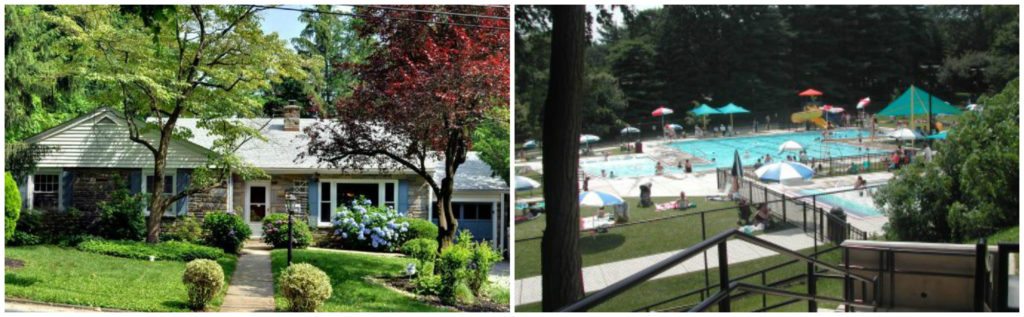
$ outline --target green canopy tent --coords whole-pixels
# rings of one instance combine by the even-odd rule
[[[717,109],[718,112],[722,114],[729,114],[730,122],[730,128],[734,127],[733,126],[733,114],[744,113],[751,113],[746,109],[733,103],[730,103],[726,105]]]
[[[701,104],[700,106],[690,111],[698,116],[704,117],[703,120],[703,129],[706,130],[707,119],[707,115],[717,114],[721,114],[719,111],[711,107],[706,104]]]
[[[906,91],[876,115],[889,116],[910,116],[910,123],[909,128],[914,129],[914,115],[928,115],[930,120],[931,115],[940,114],[961,114],[961,110],[915,86],[911,85]],[[930,131],[932,127],[928,127],[925,131]]]

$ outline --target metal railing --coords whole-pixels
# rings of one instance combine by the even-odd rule
[[[731,292],[739,288],[752,292],[763,292],[768,295],[781,295],[809,301],[809,306],[816,306],[815,302],[819,300],[837,302],[847,305],[869,307],[868,305],[837,299],[817,296],[814,286],[818,268],[841,275],[848,280],[857,280],[863,283],[871,283],[872,287],[877,287],[877,281],[852,273],[837,266],[823,262],[736,229],[732,229],[721,232],[710,238],[694,245],[619,281],[576,302],[559,309],[560,312],[573,312],[586,311],[613,298],[618,295],[651,279],[669,269],[716,246],[719,260],[718,270],[720,291],[694,307],[691,311],[700,311],[717,302],[719,311],[726,312],[730,311]],[[808,264],[808,294],[800,294],[772,288],[734,282],[730,282],[727,241],[733,237],[776,252],[780,254]]]

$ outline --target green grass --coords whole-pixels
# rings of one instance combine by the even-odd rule
[[[181,280],[186,262],[166,261],[153,262],[88,253],[69,248],[45,246],[7,247],[5,257],[24,261],[25,267],[5,270],[5,296],[46,302],[79,305],[137,311],[189,311],[186,305],[187,293]],[[228,281],[234,271],[237,260],[234,256],[226,256],[217,261],[221,264]],[[215,300],[209,310],[217,311],[227,287]]]
[[[990,245],[996,244],[1000,242],[1019,242],[1020,233],[1019,232],[1019,226],[1013,226],[1015,227],[1006,228],[995,233],[991,235],[986,238],[986,243]],[[977,240],[973,241],[969,241],[966,243],[976,243]]]
[[[699,271],[646,282],[617,296],[591,310],[593,311],[632,311],[641,307],[657,303],[705,287],[704,272]],[[735,264],[729,265],[730,279],[791,260],[793,259],[782,255],[777,255]],[[770,283],[801,274],[806,273],[806,264],[799,262],[766,273],[766,282]],[[842,299],[842,282],[834,279],[817,279],[817,295]],[[762,296],[758,294],[734,300],[731,304],[732,311],[739,312],[752,311],[762,307]],[[702,298],[697,294],[656,306],[651,310],[663,310],[683,306],[690,306],[700,302]],[[807,301],[802,301],[772,310],[778,311],[807,312]],[[834,250],[819,257],[825,263],[840,264],[842,255],[840,250]],[[541,302],[516,306],[516,312],[535,312],[541,310]],[[789,298],[774,296],[766,296],[767,305],[771,305],[789,300]],[[802,293],[806,293],[806,285],[801,283],[784,288],[791,291]],[[709,285],[716,285],[718,269],[709,269]],[[756,275],[741,281],[751,284],[761,285],[761,275]],[[820,302],[817,305],[822,308],[834,308],[837,304]],[[814,253],[812,248],[799,251],[805,254]],[[718,292],[716,287],[710,294]]]
[[[366,281],[363,277],[393,276],[402,272],[411,259],[358,254],[310,250],[293,250],[293,263],[309,263],[321,269],[330,277],[333,289],[332,295],[320,310],[324,312],[348,312],[357,311],[380,312],[433,312],[445,310],[420,302],[415,299],[387,288]],[[272,265],[275,283],[275,299],[277,310],[286,312],[288,305],[287,300],[281,295],[276,282],[282,271],[286,266],[286,250],[272,250]]]
[[[510,293],[509,287],[503,285],[499,285],[494,283],[490,283],[485,286],[483,290],[487,297],[491,300],[496,303],[505,305],[509,305]]]
[[[589,232],[581,234],[579,245],[584,267],[659,253],[683,249],[702,240],[699,215],[672,219],[611,229],[606,233],[593,234]],[[736,206],[734,202],[707,201],[702,197],[690,197],[691,201],[696,203],[698,207],[684,211],[668,211],[656,212],[654,207],[648,208],[636,208],[639,198],[624,198],[630,207],[630,221],[634,222],[705,210]],[[516,279],[540,275],[540,239],[516,242],[515,253]],[[711,236],[726,229],[735,228],[738,217],[735,210],[710,213],[705,215],[706,236]],[[514,225],[517,239],[542,236],[545,224],[545,215],[536,219]],[[593,216],[597,211],[596,207],[581,207],[581,216]],[[675,197],[654,197],[654,203],[661,203],[675,200]]]

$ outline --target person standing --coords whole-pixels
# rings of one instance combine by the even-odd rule
[[[771,124],[770,126],[771,121],[770,120],[770,116],[768,115],[766,115],[765,120],[765,130],[767,130],[771,129]]]

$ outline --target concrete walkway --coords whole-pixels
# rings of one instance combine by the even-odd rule
[[[678,250],[587,267],[583,268],[584,289],[587,293],[602,289],[619,281],[683,250]],[[784,230],[758,235],[758,237],[791,250],[799,250],[813,247],[814,240],[798,228]],[[727,242],[728,258],[728,263],[733,264],[775,255],[776,253],[745,241],[733,239]],[[540,275],[515,281],[516,290],[513,305],[517,306],[542,301],[542,280]],[[658,279],[704,270],[704,256],[696,256],[666,271],[651,280]],[[714,268],[718,267],[717,246],[707,250],[708,268]]]
[[[221,312],[258,312],[275,311],[273,279],[270,254],[272,247],[260,241],[248,240],[245,244],[223,303],[221,307]]]

